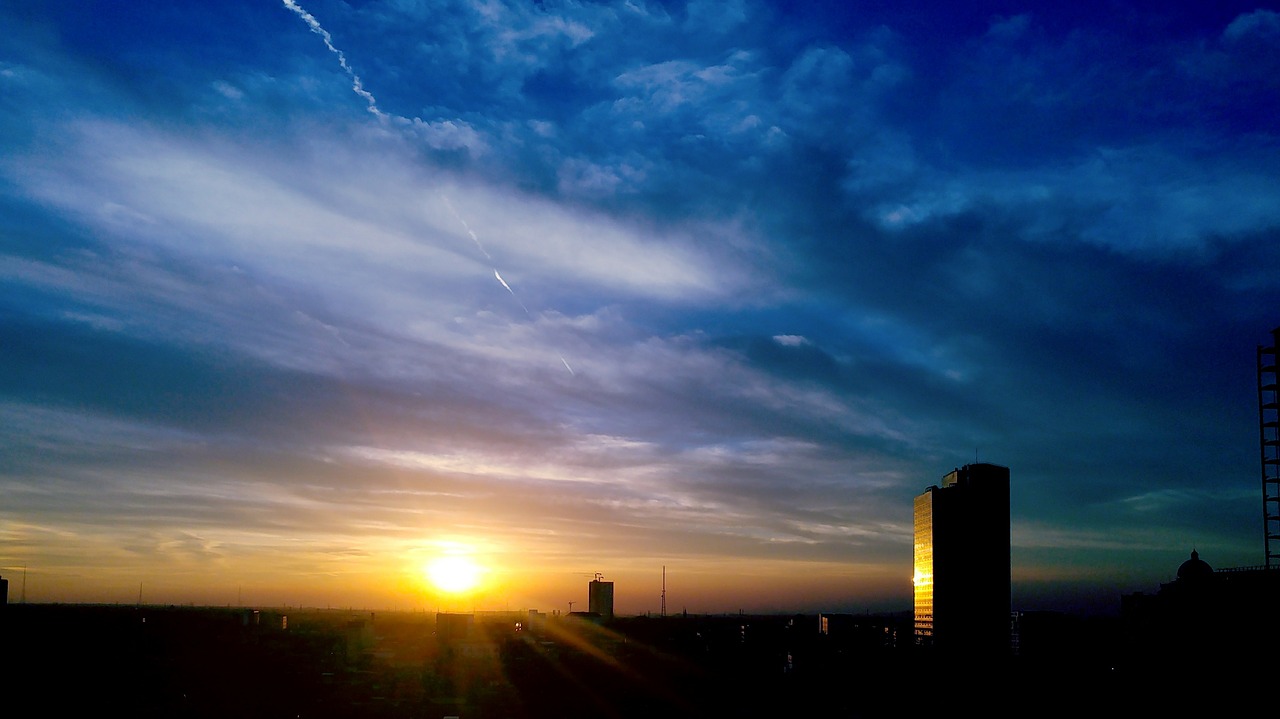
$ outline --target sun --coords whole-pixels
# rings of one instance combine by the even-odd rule
[[[461,594],[472,590],[479,586],[484,570],[479,564],[465,556],[450,555],[437,558],[428,563],[425,569],[427,577],[436,588],[443,592],[453,594]]]

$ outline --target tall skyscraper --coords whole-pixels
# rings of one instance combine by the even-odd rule
[[[938,651],[972,657],[999,657],[1008,654],[1010,638],[1010,477],[1009,468],[982,462],[953,470],[943,477],[940,485],[931,486],[914,499],[914,629],[917,644],[935,647]]]

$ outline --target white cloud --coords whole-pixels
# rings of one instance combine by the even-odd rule
[[[213,89],[228,100],[239,101],[244,98],[244,92],[235,86],[223,80],[220,80],[213,83]]]
[[[886,229],[900,229],[972,211],[995,212],[1025,220],[1023,239],[1056,238],[1063,227],[1078,228],[1078,237],[1093,244],[1115,248],[1126,253],[1164,255],[1169,253],[1198,252],[1215,242],[1240,237],[1280,225],[1280,208],[1272,200],[1280,190],[1280,179],[1274,171],[1274,158],[1223,156],[1207,162],[1149,146],[1103,149],[1077,162],[1022,171],[958,171],[949,176],[933,169],[920,168],[918,186],[873,208],[869,216]]]
[[[648,175],[641,159],[635,165],[628,161],[620,161],[612,165],[602,165],[578,158],[571,158],[562,162],[558,170],[558,188],[561,194],[570,197],[607,198],[619,193],[631,193],[642,186]]]
[[[712,268],[705,259],[684,249],[679,236],[662,236],[501,188],[467,184],[403,163],[394,156],[395,147],[368,147],[366,156],[348,150],[330,157],[264,156],[259,149],[228,142],[192,140],[148,130],[101,123],[86,123],[70,128],[66,154],[33,164],[16,157],[5,165],[6,174],[45,203],[67,210],[128,242],[155,242],[184,253],[203,255],[317,282],[365,271],[426,278],[485,273],[465,229],[441,199],[447,197],[493,255],[504,275],[599,286],[614,292],[672,298],[720,293],[736,272],[731,268]],[[324,138],[313,138],[313,148],[324,148]],[[612,172],[635,174],[624,165]]]
[[[487,142],[482,134],[467,122],[450,120],[424,121],[418,118],[411,120],[398,119],[398,124],[404,124],[429,147],[440,150],[466,149],[476,154],[483,154],[489,151]]]

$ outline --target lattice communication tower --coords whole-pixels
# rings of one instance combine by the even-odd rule
[[[1261,470],[1265,534],[1265,564],[1267,568],[1280,567],[1280,385],[1278,371],[1280,363],[1280,326],[1271,331],[1272,339],[1270,346],[1257,346],[1257,374],[1260,435]]]

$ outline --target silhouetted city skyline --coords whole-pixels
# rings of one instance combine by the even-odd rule
[[[1048,712],[1241,711],[1256,701],[1252,691],[1211,691],[1209,687],[1248,687],[1268,675],[1253,649],[1276,636],[1273,628],[1259,628],[1240,600],[1274,599],[1279,572],[1269,571],[1269,596],[1234,587],[1232,600],[1201,606],[1215,571],[1194,556],[1157,595],[1130,595],[1123,618],[1086,618],[1047,611],[1017,615],[1008,654],[964,662],[915,641],[912,614],[783,614],[604,618],[589,612],[556,615],[511,611],[456,613],[26,604],[0,614],[8,649],[0,660],[0,674],[52,715],[128,711],[141,716],[376,717],[542,717],[772,715],[886,716],[935,710]]]

